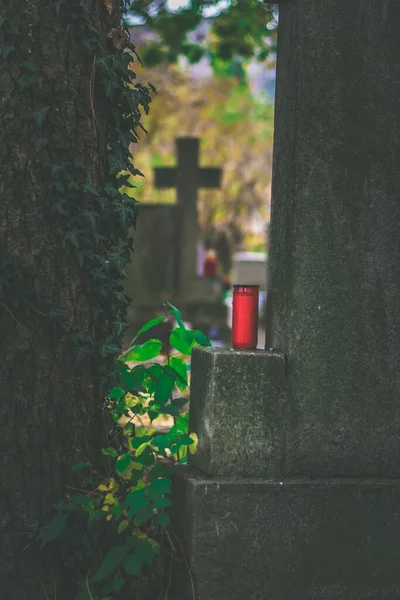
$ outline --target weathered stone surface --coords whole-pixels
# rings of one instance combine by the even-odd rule
[[[175,482],[175,497],[173,521],[176,532],[184,542],[188,561],[187,568],[182,564],[176,569],[172,596],[173,600],[397,600],[400,596],[400,484],[398,480],[367,479],[363,480],[337,479],[269,481],[263,480],[234,480],[206,477],[191,469],[179,470]]]
[[[215,475],[235,477],[247,476],[260,477],[275,477],[281,469],[284,427],[283,417],[284,409],[283,391],[285,382],[285,360],[283,355],[260,350],[229,350],[217,348],[195,348],[193,352],[192,365],[192,384],[190,418],[190,429],[198,435],[199,441],[197,453],[190,456],[190,463],[208,473]]]
[[[273,346],[288,356],[288,418],[286,458],[284,468],[285,475],[346,476],[400,476],[400,167],[400,70],[398,66],[400,51],[400,2],[396,0],[368,0],[346,3],[328,0],[292,0],[280,3],[280,11],[271,233],[269,260],[267,347]]]

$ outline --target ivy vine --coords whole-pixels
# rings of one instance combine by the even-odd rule
[[[51,98],[40,83],[46,76],[42,55],[35,48],[26,56],[20,54],[27,37],[26,25],[23,31],[15,27],[5,9],[0,10],[0,33],[4,42],[0,46],[0,58],[17,61],[19,72],[16,84],[19,92],[25,95],[30,109],[28,117],[33,123],[36,134],[30,150],[36,177],[43,191],[40,198],[61,247],[74,256],[77,266],[84,272],[92,308],[91,323],[81,328],[59,310],[34,292],[33,273],[26,273],[13,257],[3,254],[0,266],[0,293],[4,300],[3,305],[10,314],[23,314],[35,311],[51,322],[57,335],[67,336],[78,364],[88,360],[94,368],[100,394],[104,394],[112,387],[116,374],[115,361],[121,350],[121,337],[126,327],[126,310],[129,300],[124,292],[122,281],[133,245],[128,230],[136,225],[137,212],[135,199],[119,191],[122,186],[133,187],[132,178],[141,174],[134,166],[129,148],[131,143],[137,143],[142,113],[147,113],[151,99],[149,88],[139,84],[132,68],[136,53],[124,23],[105,32],[100,30],[84,0],[56,0],[53,5],[54,17],[93,65],[90,85],[92,118],[99,137],[106,138],[108,153],[104,181],[96,182],[89,179],[84,161],[70,158],[71,140],[52,131],[51,118],[56,109],[56,99]],[[120,9],[123,18],[130,2],[121,1]],[[112,2],[105,2],[105,9],[115,10]],[[97,120],[97,114],[102,116],[101,131]]]

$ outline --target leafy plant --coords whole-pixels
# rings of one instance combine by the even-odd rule
[[[170,333],[170,344],[177,352],[167,358],[160,356],[161,342],[153,338],[142,344],[136,343],[142,334],[161,322],[162,318],[153,319],[142,327],[128,348],[118,359],[119,382],[107,395],[105,406],[112,423],[108,447],[101,449],[108,465],[105,473],[86,462],[75,465],[74,470],[86,469],[88,474],[85,483],[91,489],[78,489],[59,504],[55,517],[41,532],[42,547],[56,541],[63,552],[77,559],[70,564],[76,582],[80,590],[75,600],[109,600],[120,597],[120,591],[127,588],[132,580],[140,582],[155,562],[160,552],[163,532],[170,522],[168,509],[171,505],[171,474],[173,465],[186,463],[188,451],[195,452],[197,444],[196,434],[188,434],[188,414],[180,411],[189,402],[188,368],[187,359],[195,345],[209,346],[210,342],[202,332],[189,330],[185,326],[178,310],[168,302],[169,310],[179,325]],[[79,549],[68,552],[69,544],[76,545],[78,540]],[[164,419],[164,428],[160,430],[159,418]]]

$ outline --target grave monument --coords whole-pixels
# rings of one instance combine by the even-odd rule
[[[199,435],[198,453],[190,457],[190,466],[176,471],[173,526],[186,552],[186,562],[175,564],[173,600],[400,600],[400,88],[399,48],[400,8],[399,0],[366,0],[355,2],[324,0],[289,0],[280,2],[271,229],[265,351],[195,349],[193,358],[190,427]]]

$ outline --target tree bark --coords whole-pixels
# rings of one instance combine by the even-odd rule
[[[2,0],[0,14],[0,84],[0,459],[0,597],[12,600],[31,600],[72,598],[63,586],[60,565],[54,564],[50,553],[39,552],[37,544],[31,543],[30,530],[51,520],[53,513],[53,503],[62,499],[67,485],[73,484],[72,464],[88,459],[101,446],[104,430],[101,408],[102,399],[93,362],[78,366],[68,336],[60,334],[42,306],[50,306],[64,315],[67,324],[93,334],[92,299],[87,273],[78,264],[70,244],[64,244],[57,228],[51,201],[45,202],[47,181],[43,176],[43,167],[51,161],[68,161],[73,176],[75,165],[84,164],[86,174],[96,186],[105,182],[107,166],[107,138],[104,115],[98,109],[95,115],[92,87],[95,56],[90,58],[83,50],[84,34],[80,40],[55,13],[56,0]],[[105,40],[111,27],[118,27],[120,15],[115,1],[81,0],[80,5],[92,15]],[[36,77],[34,87],[26,89],[22,75]],[[91,196],[82,196],[82,210],[90,210]],[[73,10],[74,0],[68,3]]]

